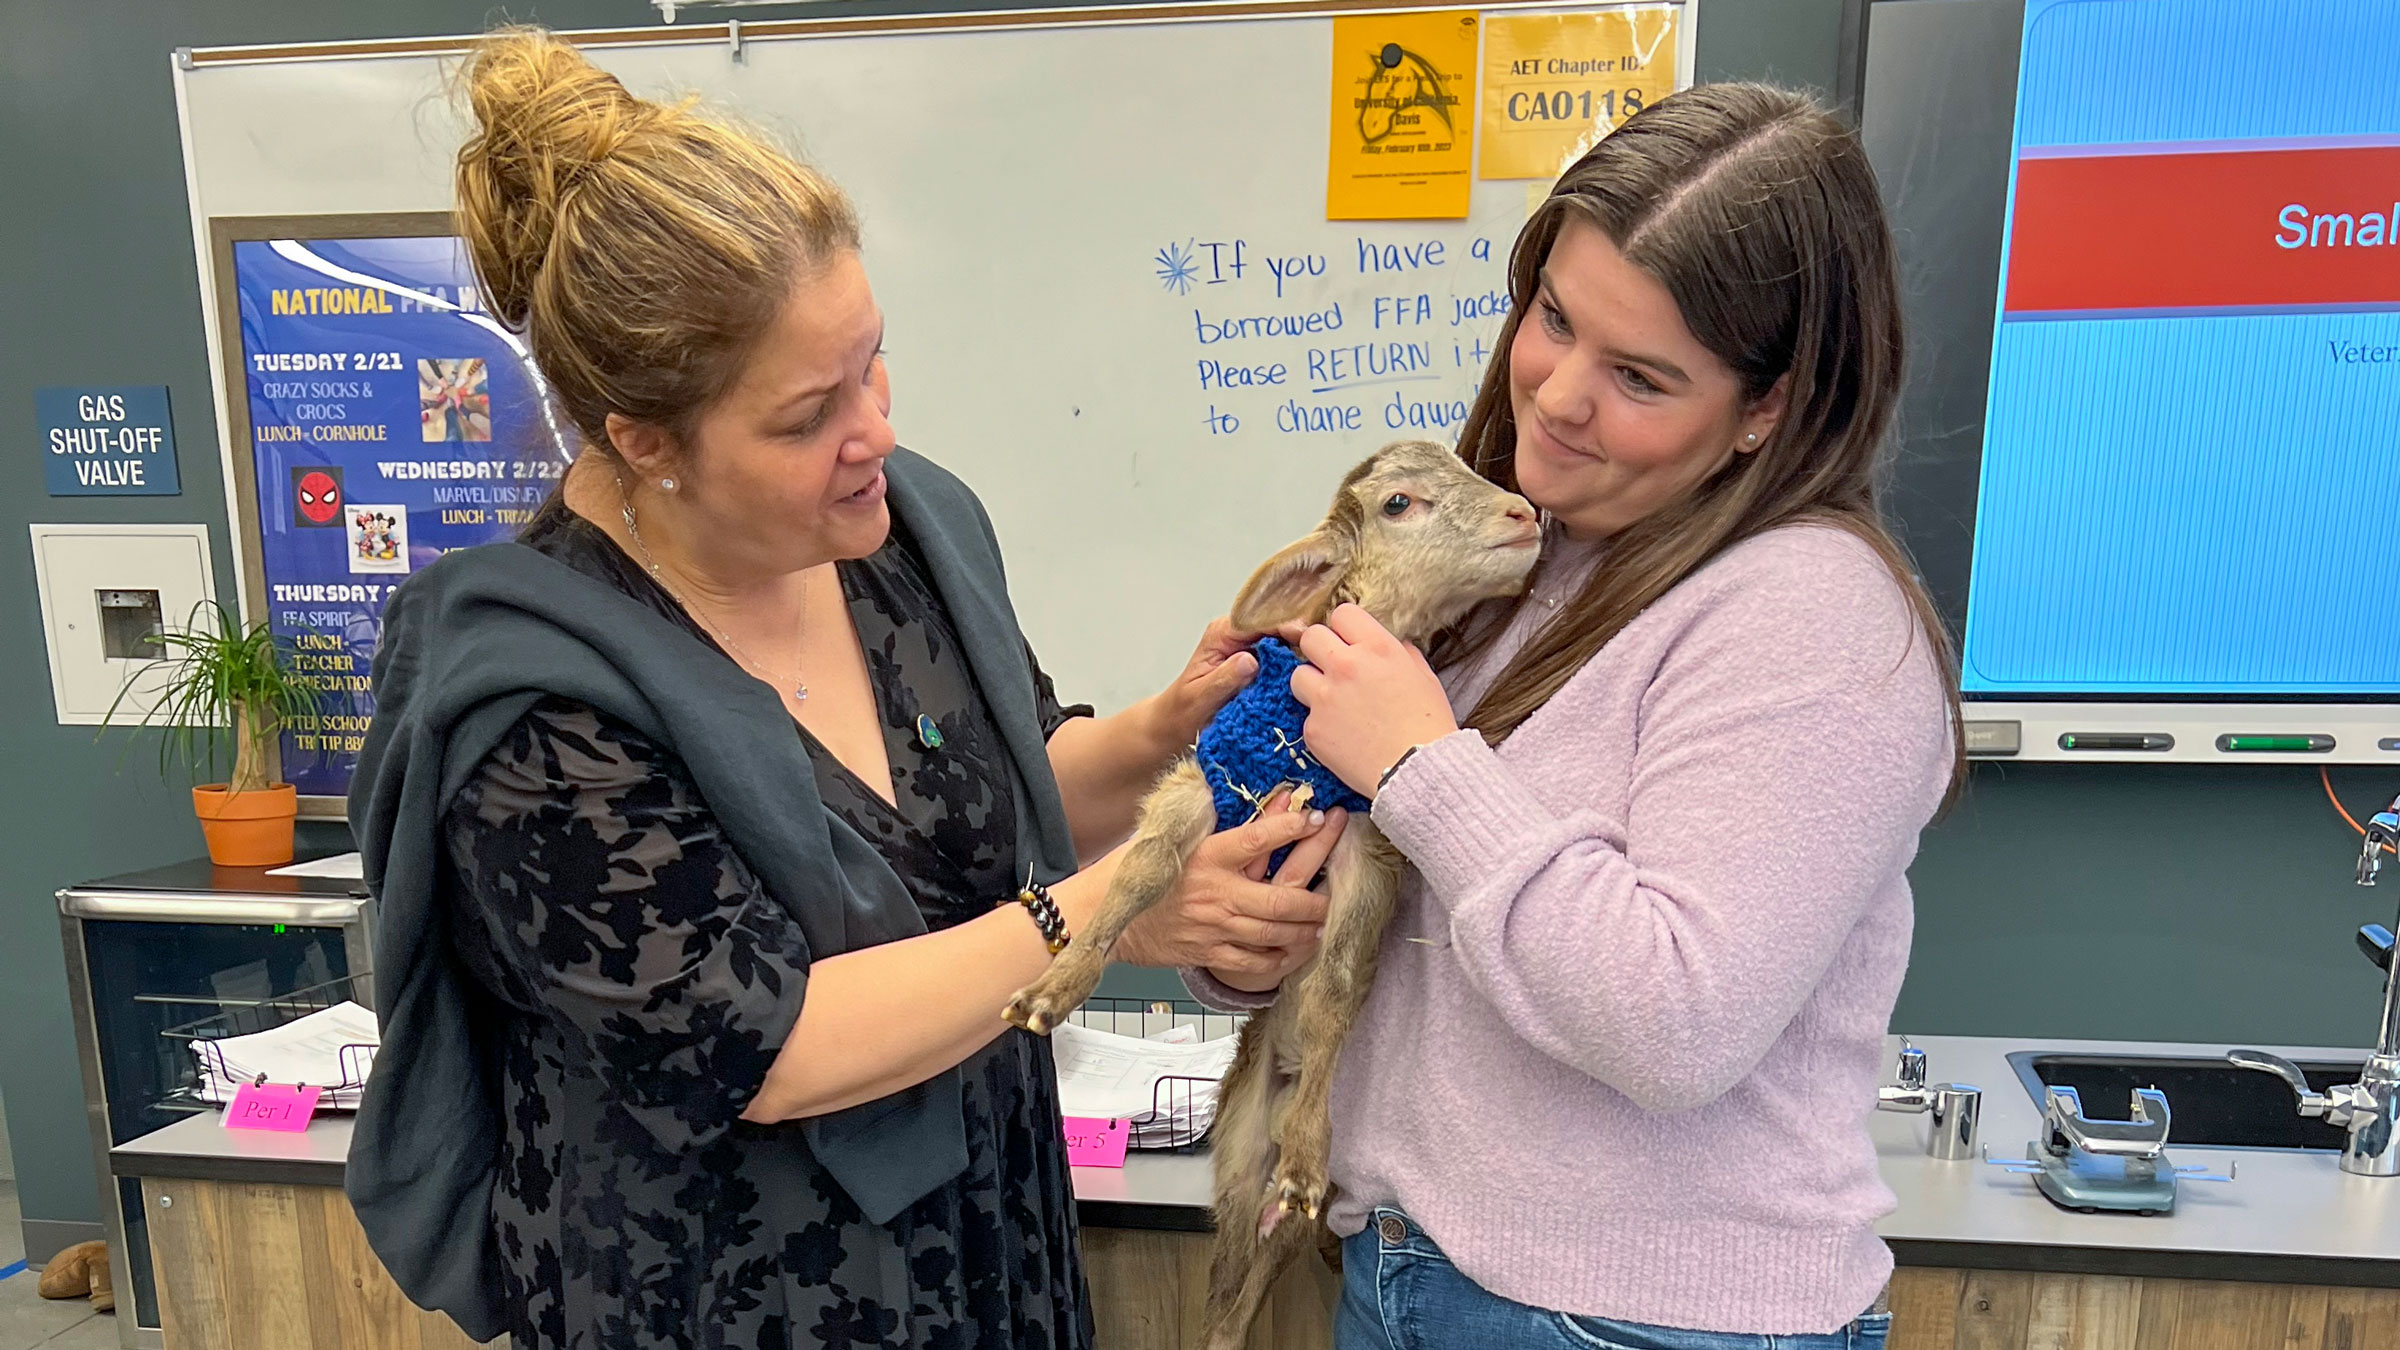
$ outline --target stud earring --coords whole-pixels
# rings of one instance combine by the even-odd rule
[[[1746,444],[1755,446],[1758,441],[1758,437],[1756,433],[1748,433],[1744,438]]]
[[[677,488],[677,480],[671,477],[663,477],[659,483],[661,490],[667,492],[674,492]]]

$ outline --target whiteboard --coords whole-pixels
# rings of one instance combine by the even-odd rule
[[[1476,182],[1465,221],[1338,223],[1324,220],[1333,19],[1325,12],[1218,18],[1198,6],[1132,11],[905,20],[622,33],[586,44],[591,57],[644,97],[691,93],[775,134],[846,187],[863,217],[867,271],[887,318],[894,422],[904,443],[964,477],[990,508],[1022,624],[1063,697],[1114,711],[1164,686],[1258,561],[1313,526],[1345,469],[1392,438],[1454,440],[1501,319],[1507,252],[1539,188],[1520,181]],[[463,122],[445,92],[456,42],[192,53],[178,61],[177,87],[220,427],[231,427],[208,222],[224,217],[446,211]],[[1284,319],[1305,330],[1314,314],[1316,333],[1225,337],[1226,321]],[[1679,25],[1677,87],[1689,82],[1694,13],[1687,3]],[[1223,371],[1279,367],[1280,386],[1229,384]]]

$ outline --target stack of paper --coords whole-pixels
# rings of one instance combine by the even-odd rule
[[[1067,1022],[1052,1033],[1063,1114],[1128,1121],[1131,1148],[1168,1148],[1194,1143],[1213,1123],[1220,1081],[1231,1065],[1238,1042],[1232,1035],[1192,1044],[1120,1035]]]
[[[238,1085],[263,1078],[271,1084],[316,1086],[326,1089],[319,1103],[320,1109],[355,1109],[380,1032],[374,1013],[354,1002],[348,1001],[253,1035],[195,1041],[192,1046],[200,1068],[199,1096],[215,1104],[229,1101]]]
[[[363,862],[361,853],[353,851],[310,861],[270,869],[265,875],[357,881],[363,880]]]

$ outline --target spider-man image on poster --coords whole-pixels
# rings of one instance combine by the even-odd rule
[[[291,469],[295,527],[334,527],[340,523],[342,469],[338,466],[295,465]]]
[[[232,249],[258,517],[259,558],[271,626],[290,643],[294,665],[323,698],[317,713],[285,728],[281,774],[305,796],[344,796],[373,706],[369,676],[384,604],[409,573],[448,550],[507,538],[539,507],[568,461],[562,428],[546,404],[521,340],[485,313],[461,242],[449,237],[237,241]]]

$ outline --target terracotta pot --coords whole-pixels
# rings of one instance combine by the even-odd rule
[[[297,794],[293,784],[277,784],[265,789],[234,794],[222,783],[193,788],[194,809],[201,822],[211,861],[220,866],[260,867],[287,864],[294,858],[294,824],[297,813]]]

